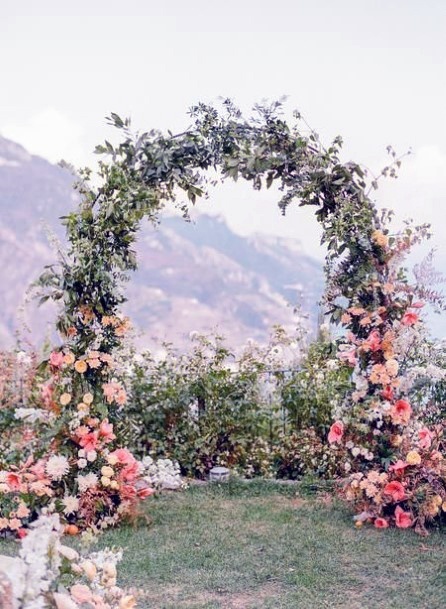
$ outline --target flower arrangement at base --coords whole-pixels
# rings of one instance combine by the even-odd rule
[[[119,587],[117,583],[117,565],[122,558],[122,552],[108,549],[93,553],[83,555],[62,543],[64,528],[57,515],[42,516],[32,524],[27,536],[22,540],[19,557],[10,561],[7,575],[12,584],[14,609],[133,609],[136,605],[136,598]]]
[[[155,492],[145,477],[145,468],[123,444],[119,437],[127,396],[120,374],[119,358],[112,356],[113,338],[117,329],[127,322],[122,321],[98,320],[90,310],[84,307],[75,316],[77,326],[62,348],[52,351],[40,366],[34,393],[28,407],[15,410],[20,433],[16,433],[14,456],[0,459],[0,534],[23,536],[27,527],[45,510],[51,513],[58,513],[73,532],[89,527],[101,529],[116,523],[124,516],[133,512],[137,502]],[[80,355],[78,338],[89,333],[101,350],[88,348],[86,354]]]

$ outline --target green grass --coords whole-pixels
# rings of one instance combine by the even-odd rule
[[[139,606],[160,609],[337,609],[439,609],[446,605],[446,535],[435,530],[428,539],[419,538],[411,531],[382,531],[371,528],[354,529],[349,512],[326,497],[296,496],[296,487],[265,482],[233,483],[193,488],[183,493],[167,494],[147,500],[151,522],[150,526],[124,527],[106,532],[100,540],[100,545],[121,546],[126,550],[120,569],[121,584],[144,589],[145,594]]]

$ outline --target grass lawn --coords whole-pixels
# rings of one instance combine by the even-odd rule
[[[370,528],[354,529],[349,512],[326,497],[297,496],[296,487],[259,481],[255,482],[193,487],[182,493],[167,494],[147,500],[152,523],[148,526],[126,527],[105,532],[99,545],[121,546],[126,550],[120,568],[121,583],[144,589],[145,595],[138,606],[157,609],[322,609],[326,608],[365,609],[440,609],[446,606],[446,534],[435,531],[426,540],[409,531],[394,530],[383,531]],[[0,550],[12,550],[3,543]]]

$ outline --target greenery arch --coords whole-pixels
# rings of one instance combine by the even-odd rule
[[[290,126],[279,116],[280,104],[256,106],[254,116],[247,119],[227,100],[222,114],[212,107],[201,104],[191,109],[193,127],[178,135],[153,131],[134,136],[130,131],[130,122],[112,113],[109,121],[124,134],[123,142],[116,147],[107,142],[95,150],[102,155],[99,174],[102,184],[96,188],[91,185],[89,170],[83,170],[77,187],[83,197],[79,209],[64,219],[71,250],[59,268],[49,267],[41,278],[41,285],[48,289],[45,297],[63,301],[64,310],[57,327],[63,333],[75,325],[79,307],[86,306],[97,316],[114,315],[125,298],[116,290],[128,271],[135,270],[137,263],[132,248],[141,220],[145,217],[157,222],[160,210],[168,203],[175,203],[179,192],[183,192],[191,204],[206,193],[209,170],[218,170],[222,180],[244,178],[257,190],[277,183],[283,194],[278,205],[284,215],[290,204],[297,202],[299,206],[311,206],[323,230],[323,240],[329,248],[326,263],[327,287],[325,299],[333,321],[340,321],[339,297],[364,300],[365,294],[358,295],[358,288],[378,271],[380,251],[370,238],[379,225],[376,209],[368,195],[365,171],[356,163],[341,163],[339,156],[342,143],[338,137],[328,149],[323,148],[314,132],[309,133],[297,113],[295,125]],[[84,351],[94,337],[81,334],[79,348]],[[107,342],[106,349],[116,346],[112,340]],[[187,203],[181,208],[187,214]]]

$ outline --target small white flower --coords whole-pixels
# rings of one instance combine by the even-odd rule
[[[92,451],[88,451],[87,456],[87,461],[92,462],[93,462],[96,460],[97,456],[97,452],[93,450]]]

